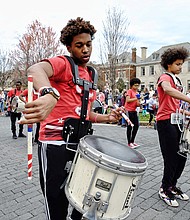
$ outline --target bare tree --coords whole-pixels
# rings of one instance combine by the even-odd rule
[[[26,72],[27,68],[35,63],[36,63],[43,59],[48,57],[52,57],[56,55],[64,53],[63,50],[59,49],[60,44],[58,40],[57,39],[56,34],[51,27],[45,27],[37,20],[27,27],[27,33],[23,34],[22,38],[20,39],[16,49],[10,53],[12,64],[14,68],[15,76],[22,78],[25,85],[27,80],[26,76]]]
[[[10,70],[10,61],[8,57],[8,52],[1,50],[0,51],[0,86],[3,90],[7,85],[7,82],[11,75]]]
[[[116,69],[118,62],[118,58],[120,54],[127,54],[123,52],[127,52],[131,45],[134,40],[134,38],[129,35],[128,30],[129,24],[130,24],[127,17],[123,11],[115,7],[107,10],[107,15],[106,19],[103,23],[103,41],[102,45],[100,54],[101,54],[102,63],[104,64],[106,69],[107,69],[108,67],[109,71],[106,71],[107,77],[105,78],[109,79],[109,84],[113,91],[115,90],[116,82]],[[122,59],[126,59],[125,57]]]

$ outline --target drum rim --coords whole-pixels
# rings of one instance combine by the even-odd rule
[[[90,161],[94,162],[103,168],[108,168],[109,170],[113,170],[118,173],[123,173],[135,174],[139,173],[143,174],[145,171],[148,165],[147,161],[143,154],[139,152],[134,149],[130,149],[134,151],[135,151],[141,155],[144,159],[145,161],[142,163],[133,163],[125,161],[123,161],[100,152],[96,149],[89,145],[85,140],[86,138],[91,137],[93,136],[91,135],[87,135],[82,138],[81,138],[79,143],[78,150],[85,158],[90,160]],[[92,135],[95,137],[113,141],[113,142],[117,143],[126,147],[125,145],[117,141],[104,137],[97,135]],[[94,150],[96,153],[98,154],[94,154]],[[103,162],[104,163],[99,163],[99,162]]]

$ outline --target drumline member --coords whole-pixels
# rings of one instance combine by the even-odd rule
[[[166,71],[159,77],[158,82],[158,88],[157,86],[159,106],[156,118],[157,122],[157,127],[159,139],[160,146],[164,162],[164,169],[162,181],[162,184],[160,188],[159,193],[160,198],[166,202],[170,206],[176,207],[179,205],[176,198],[183,200],[188,200],[189,196],[184,193],[177,185],[177,181],[180,177],[184,169],[187,157],[186,153],[180,152],[179,151],[182,126],[179,119],[180,115],[180,100],[190,103],[190,98],[186,95],[182,93],[183,87],[180,80],[176,75],[180,73],[182,69],[182,65],[188,56],[188,51],[184,48],[169,48],[162,54],[161,59],[161,65]],[[184,114],[190,115],[190,112],[185,111]]]
[[[36,100],[25,105],[24,119],[19,122],[22,124],[41,122],[38,150],[40,171],[40,181],[45,200],[47,220],[65,220],[68,212],[68,201],[65,194],[64,188],[64,184],[68,175],[68,166],[74,157],[76,149],[80,138],[88,133],[92,129],[89,129],[90,121],[95,122],[115,122],[119,120],[121,116],[120,112],[123,108],[113,109],[111,113],[107,115],[94,113],[91,108],[94,100],[96,99],[95,84],[96,73],[93,79],[93,68],[87,68],[87,64],[90,58],[92,50],[92,41],[96,31],[93,25],[88,21],[83,20],[83,18],[78,17],[77,19],[69,20],[67,24],[61,31],[60,41],[66,46],[70,56],[78,66],[73,66],[78,75],[77,81],[73,80],[73,69],[68,58],[61,56],[46,59],[32,66],[28,70],[28,75],[33,75],[34,88],[40,92],[41,96]],[[82,214],[74,209],[71,218],[74,220],[81,219]],[[69,143],[66,142],[69,136]],[[69,135],[71,135],[71,140]]]
[[[141,81],[137,78],[134,78],[130,80],[130,89],[126,92],[125,96],[126,96],[125,104],[124,106],[128,114],[128,116],[130,120],[134,125],[133,128],[130,124],[127,126],[127,130],[126,135],[127,133],[128,146],[131,148],[135,148],[139,146],[139,145],[135,143],[135,139],[139,126],[139,121],[137,112],[136,108],[140,106],[140,94],[138,93],[138,89],[140,85]]]
[[[21,81],[17,81],[16,84],[16,88],[14,88],[9,91],[7,95],[7,101],[9,108],[10,106],[10,110],[11,128],[13,136],[12,137],[13,139],[17,139],[16,128],[16,119],[20,120],[21,118],[22,113],[17,111],[18,99],[19,99],[18,97],[22,92],[22,88],[21,90],[22,83]],[[19,132],[18,137],[25,137],[27,136],[23,134],[23,125],[21,124],[19,124]],[[14,106],[13,104],[14,102]]]

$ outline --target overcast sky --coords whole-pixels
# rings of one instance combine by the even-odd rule
[[[52,27],[59,37],[61,29],[65,26],[68,20],[79,16],[91,22],[97,30],[94,42],[94,49],[91,60],[94,61],[98,61],[98,55],[97,44],[102,32],[102,21],[105,20],[106,12],[109,7],[117,6],[126,13],[126,15],[130,23],[128,32],[136,38],[136,42],[134,46],[137,48],[137,53],[140,57],[141,53],[140,47],[148,47],[147,55],[149,55],[163,46],[186,42],[190,42],[190,0],[114,0],[65,0],[55,0],[51,1],[45,0],[34,0],[30,1],[24,0],[5,0],[1,2],[0,25],[0,49],[7,50],[15,49],[14,47],[18,42],[18,38],[22,36],[27,30],[27,26],[37,19],[43,25]]]

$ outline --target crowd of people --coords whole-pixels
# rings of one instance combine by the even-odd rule
[[[141,91],[141,80],[133,77],[130,81],[130,88],[121,92],[117,90],[113,92],[108,86],[103,91],[97,90],[96,83],[96,71],[87,65],[91,55],[92,49],[92,41],[97,30],[89,22],[79,18],[69,20],[67,24],[61,31],[60,41],[65,45],[70,55],[72,62],[65,56],[59,56],[45,59],[38,63],[28,68],[27,73],[33,76],[34,82],[34,90],[38,91],[38,95],[34,97],[32,102],[27,103],[27,90],[22,90],[20,81],[16,81],[16,87],[9,91],[6,99],[2,91],[0,91],[1,114],[4,114],[4,102],[6,101],[10,109],[11,128],[13,140],[19,137],[27,137],[23,132],[23,124],[32,124],[37,123],[37,136],[40,179],[40,184],[44,197],[47,220],[57,220],[66,219],[68,212],[68,206],[69,202],[66,196],[64,188],[65,183],[68,176],[67,164],[73,161],[80,138],[92,132],[92,123],[117,123],[126,129],[127,145],[131,148],[135,148],[141,146],[135,140],[139,127],[139,112],[144,116],[149,114],[148,127],[152,126],[152,120],[156,117],[160,148],[163,156],[164,164],[163,178],[159,191],[159,197],[170,206],[176,207],[179,205],[176,199],[187,200],[190,198],[177,186],[177,181],[181,177],[187,158],[186,153],[179,151],[181,133],[180,126],[176,122],[171,120],[173,114],[180,113],[180,99],[190,104],[190,99],[187,95],[182,93],[182,85],[180,80],[176,77],[181,71],[182,65],[184,61],[188,56],[188,52],[183,48],[178,48],[169,49],[163,53],[161,63],[166,72],[161,75],[158,81],[156,90],[145,88]],[[81,219],[82,215],[77,209],[74,209],[70,217],[74,220]],[[21,113],[15,103],[18,103],[18,97],[24,104],[24,109]],[[16,119],[19,119],[19,133],[16,132]],[[127,122],[121,113],[126,114],[129,120]],[[71,68],[71,62],[78,67],[76,68]],[[72,133],[67,129],[71,127],[74,129]],[[80,80],[75,80],[77,75]]]
[[[150,91],[146,86],[142,91],[139,84],[137,91],[139,95],[139,105],[136,110],[138,116],[140,114],[148,119],[148,123],[147,127],[152,127],[153,118],[155,121],[155,117],[158,109],[158,102],[157,91],[151,88],[150,87]],[[114,108],[116,104],[118,107],[125,106],[127,93],[128,91],[129,90],[125,89],[121,92],[120,93],[118,89],[116,89],[114,95],[112,95],[112,90],[108,88],[104,88],[106,89],[102,91],[101,90],[97,90],[97,98],[95,101],[93,108],[95,112],[97,111],[102,114],[107,112],[110,108]],[[124,127],[128,126],[126,120],[122,117],[122,119],[117,124],[122,126],[120,127]],[[149,118],[146,117],[150,116],[149,117]]]

